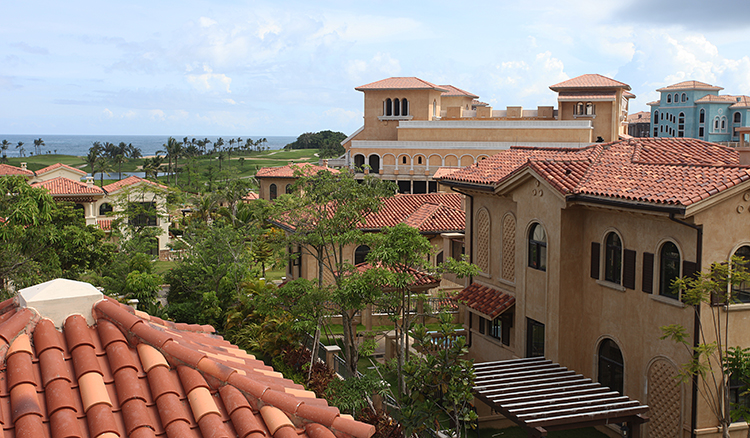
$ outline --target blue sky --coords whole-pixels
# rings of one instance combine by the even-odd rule
[[[750,2],[743,0],[724,2],[711,11],[712,3],[688,0],[474,1],[152,1],[130,0],[126,2],[29,0],[0,2],[0,134],[105,134],[295,136],[303,132],[329,129],[351,133],[362,124],[363,97],[354,87],[392,76],[416,76],[436,84],[451,84],[471,92],[495,107],[557,105],[548,85],[586,73],[599,73],[629,84],[638,98],[632,102],[631,113],[648,109],[646,103],[658,98],[656,88],[692,78],[724,87],[726,94],[750,94]]]

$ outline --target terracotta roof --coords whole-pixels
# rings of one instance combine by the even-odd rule
[[[53,195],[68,195],[91,194],[104,194],[104,191],[99,186],[93,185],[89,187],[87,184],[79,181],[75,181],[64,177],[57,177],[46,181],[33,183],[32,186],[37,187],[42,187],[48,190],[49,193]]]
[[[80,174],[83,176],[87,176],[87,172],[61,163],[56,163],[39,170],[35,174],[40,175],[46,173],[59,168],[63,168]]]
[[[643,123],[650,122],[651,114],[650,112],[641,111],[633,114],[628,114],[627,119],[628,123]]]
[[[441,96],[461,96],[470,97],[476,99],[480,96],[477,96],[464,90],[463,90],[451,85],[440,85],[439,88],[444,88],[448,91],[442,93]]]
[[[440,285],[440,280],[430,275],[407,266],[404,266],[399,268],[388,268],[388,270],[399,273],[406,273],[412,276],[413,281],[408,287],[436,287]],[[365,262],[355,265],[356,271],[363,272],[373,268],[372,264]],[[382,264],[378,264],[374,266],[382,269]]]
[[[253,192],[248,192],[248,194],[243,197],[242,198],[243,201],[248,201],[257,200],[259,199],[259,195],[257,193]]]
[[[729,108],[745,108],[750,106],[750,96],[740,95],[735,96],[731,95],[707,95],[697,100],[696,99],[696,103],[732,103]]]
[[[616,99],[616,91],[604,91],[600,92],[584,91],[563,91],[558,93],[558,101],[596,100],[603,100],[612,101]]]
[[[113,219],[109,218],[107,219],[97,219],[97,226],[101,229],[106,231],[111,230],[112,226]]]
[[[559,91],[560,89],[573,88],[623,88],[627,90],[631,89],[629,85],[598,74],[586,74],[548,87],[554,91]]]
[[[359,228],[366,229],[377,229],[394,226],[400,223],[404,223],[418,229],[422,232],[438,232],[461,231],[465,230],[465,213],[462,208],[462,195],[455,193],[431,193],[427,194],[398,194],[390,198],[386,198],[380,211],[367,217],[365,223]]]
[[[748,96],[740,95],[742,96],[735,96],[737,102],[730,106],[730,108],[746,108],[750,107],[750,97]]]
[[[647,104],[648,106],[652,106],[656,105],[656,106],[660,105],[660,100],[655,100],[657,101],[648,102]]]
[[[334,174],[340,172],[336,169],[307,163],[291,163],[287,165],[279,167],[267,167],[259,169],[256,174],[256,178],[297,178],[296,174],[300,172],[305,176],[312,176],[323,170],[327,170]]]
[[[694,89],[697,90],[721,90],[724,88],[698,81],[692,80],[681,82],[658,89],[655,91],[663,91],[686,90]]]
[[[360,86],[355,88],[355,90],[362,91],[370,90],[409,89],[433,89],[439,91],[449,91],[442,87],[415,77],[390,77],[392,78],[385,79]]]
[[[581,194],[622,199],[633,201],[687,206],[750,179],[750,168],[739,165],[739,153],[731,148],[691,138],[637,138],[579,148],[564,149],[524,147],[514,147],[443,178],[446,183],[454,182],[497,187],[513,176],[529,169],[545,180],[563,195]]]
[[[212,327],[173,323],[149,316],[108,298],[96,302],[92,308],[95,324],[90,326],[81,314],[64,317],[61,332],[50,319],[42,318],[32,309],[22,307],[16,297],[0,304],[0,354],[4,359],[1,370],[0,419],[6,436],[25,437],[180,437],[197,438],[201,437],[346,438],[370,438],[374,433],[374,427],[351,419],[290,380],[286,379],[259,360],[214,334]]]
[[[165,189],[169,188],[167,186],[160,184],[135,176],[130,176],[126,178],[107,185],[102,188],[108,193],[112,193],[125,187],[131,186],[140,183],[146,183]]]
[[[485,102],[480,101],[476,99],[472,101],[472,105],[474,106],[481,107],[485,107],[489,106],[489,104]]]
[[[434,174],[433,177],[435,179],[441,178],[450,174],[458,170],[459,170],[459,168],[451,167],[439,167]]]
[[[515,298],[508,294],[487,286],[481,285],[477,283],[473,283],[458,293],[452,300],[463,303],[468,307],[490,317],[490,319],[494,319],[515,304]]]
[[[623,95],[624,96],[628,98],[636,98],[636,95],[630,92],[624,90]]]
[[[9,165],[5,164],[0,164],[0,176],[20,175],[27,176],[34,176],[34,172],[22,168]]]

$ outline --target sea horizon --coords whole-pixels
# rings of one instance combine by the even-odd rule
[[[157,151],[162,150],[170,135],[37,135],[15,134],[0,134],[0,141],[7,140],[11,144],[5,152],[9,158],[21,157],[21,149],[16,147],[19,141],[24,143],[22,147],[26,157],[30,157],[30,152],[34,154],[34,140],[41,138],[46,145],[42,148],[42,154],[50,153],[77,156],[86,156],[89,149],[96,140],[102,143],[108,142],[116,144],[123,142],[140,148],[143,156],[155,155]],[[223,138],[226,147],[230,138],[242,138],[243,142],[248,138],[255,140],[266,138],[266,146],[273,150],[277,150],[296,140],[298,136],[233,136],[189,135],[189,139],[203,140],[207,138],[213,142],[219,138]],[[171,136],[181,142],[185,136]]]

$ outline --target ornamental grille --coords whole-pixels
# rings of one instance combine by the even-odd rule
[[[648,373],[648,404],[650,408],[650,421],[648,422],[649,438],[674,438],[679,436],[680,430],[680,417],[681,407],[680,386],[676,368],[666,360],[661,359],[654,362],[650,367]]]
[[[508,214],[504,217],[503,224],[502,249],[502,278],[509,281],[515,281],[515,252],[516,224],[515,219],[512,215]]]
[[[483,209],[478,212],[476,224],[477,230],[477,243],[476,264],[481,271],[485,273],[489,273],[489,253],[490,231],[490,221],[489,214],[486,209]]]

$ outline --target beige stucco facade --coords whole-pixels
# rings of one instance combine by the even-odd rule
[[[650,421],[642,427],[647,437],[689,437],[692,425],[692,384],[677,381],[678,367],[691,359],[683,346],[661,338],[661,326],[680,324],[693,335],[695,312],[679,301],[659,294],[660,249],[667,242],[675,243],[680,255],[680,274],[685,275],[686,263],[697,262],[704,269],[712,263],[728,259],[739,247],[750,244],[750,185],[745,184],[683,210],[666,208],[649,208],[625,202],[607,203],[567,199],[529,170],[498,192],[458,189],[468,194],[467,211],[466,252],[483,270],[472,280],[515,297],[515,305],[509,309],[513,322],[508,343],[479,330],[479,314],[464,307],[465,325],[470,334],[470,357],[478,362],[528,357],[529,319],[544,325],[544,356],[595,380],[599,377],[599,348],[605,340],[614,341],[623,356],[623,394],[651,406]],[[617,233],[623,249],[635,252],[634,289],[605,280],[605,242],[609,233]],[[750,346],[750,304],[733,304],[721,315],[730,317],[728,346]],[[529,267],[529,231],[534,224],[541,224],[546,233],[546,270]],[[695,428],[704,436],[720,436],[714,428],[718,422],[698,395]],[[643,280],[649,259],[653,276],[650,293]],[[747,431],[744,423],[733,425],[734,434],[744,437]],[[702,308],[703,324],[711,326],[709,307]],[[479,411],[485,420],[497,420],[484,405]],[[477,227],[480,215],[489,218],[489,224]],[[592,262],[592,252],[599,250],[598,263]],[[703,237],[690,225],[701,227]]]

